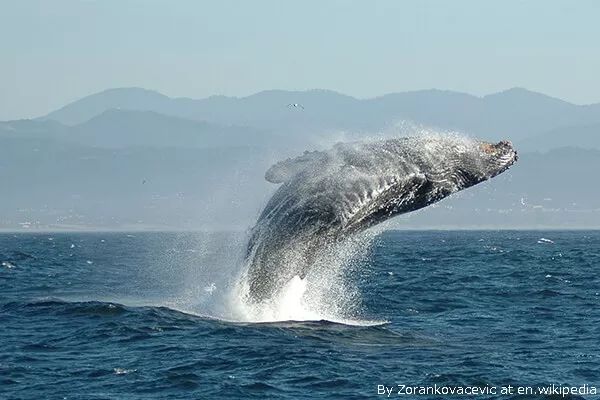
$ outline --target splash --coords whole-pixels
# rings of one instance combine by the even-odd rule
[[[158,297],[140,299],[133,297],[108,298],[103,300],[138,306],[165,306],[171,309],[205,318],[237,323],[274,323],[284,321],[328,321],[341,324],[366,326],[379,325],[386,322],[363,319],[360,291],[357,286],[355,272],[363,267],[370,250],[370,245],[377,232],[373,231],[366,234],[358,235],[331,249],[323,249],[315,259],[310,273],[304,277],[294,276],[284,283],[276,296],[261,303],[253,302],[250,297],[247,270],[249,266],[246,261],[244,252],[248,239],[245,235],[214,233],[207,233],[199,235],[178,235],[169,243],[163,243],[168,249],[163,259],[148,262],[148,266],[153,266],[156,270],[150,275],[171,289],[163,291]],[[289,255],[288,259],[292,262],[301,263],[307,261]]]
[[[515,150],[509,142],[489,143],[450,134],[445,134],[339,144],[328,150],[307,152],[300,156],[277,163],[268,170],[265,177],[270,182],[281,185],[268,202],[251,232],[245,252],[233,265],[242,266],[240,273],[231,274],[232,268],[211,268],[211,274],[221,274],[221,278],[207,277],[201,287],[190,288],[201,293],[202,303],[199,308],[218,318],[244,322],[309,321],[324,320],[345,323],[361,323],[361,296],[357,287],[356,272],[370,250],[373,237],[381,228],[380,224],[395,216],[426,207],[456,192],[491,178],[508,169],[517,159]],[[214,261],[222,265],[222,258]]]
[[[252,299],[247,272],[248,265],[242,272],[238,283],[231,292],[230,303],[234,318],[240,321],[265,323],[283,321],[327,321],[351,325],[371,326],[385,323],[385,321],[367,320],[361,318],[362,310],[360,291],[356,284],[356,272],[363,266],[369,255],[374,238],[380,230],[368,231],[350,238],[346,241],[330,248],[321,250],[312,261],[310,272],[303,278],[296,275],[286,282],[274,297],[258,302]],[[307,262],[303,259],[288,257],[295,262]]]

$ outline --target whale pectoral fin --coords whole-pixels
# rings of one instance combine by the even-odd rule
[[[328,157],[325,152],[317,151],[306,152],[302,155],[297,157],[288,159],[277,163],[270,167],[265,174],[265,178],[268,182],[275,183],[282,183],[291,180],[294,176],[307,171],[313,171],[317,169],[327,161]]]

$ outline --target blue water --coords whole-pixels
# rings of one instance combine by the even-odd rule
[[[356,399],[377,397],[378,385],[496,386],[581,385],[600,386],[600,232],[515,231],[435,232],[387,232],[377,237],[370,252],[351,277],[360,291],[360,306],[354,312],[356,321],[388,321],[370,326],[357,326],[321,321],[252,323],[220,320],[212,317],[227,314],[226,287],[231,284],[243,238],[233,234],[169,233],[1,234],[0,244],[0,399],[92,399],[309,398]],[[468,398],[508,398],[500,395]],[[418,396],[423,399],[441,396]]]

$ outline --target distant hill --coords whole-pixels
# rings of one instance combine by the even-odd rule
[[[82,123],[111,109],[154,111],[162,109],[172,102],[170,98],[157,92],[140,88],[119,88],[117,89],[109,89],[83,98],[67,105],[47,115],[44,119],[51,119],[67,125],[74,125]]]
[[[199,121],[194,121],[165,115],[150,111],[131,111],[110,109],[81,124],[73,126],[73,140],[90,146],[105,147],[129,147],[133,146],[152,147],[197,147],[202,148],[213,147],[265,145],[272,140],[272,135],[261,132],[257,129],[245,127],[219,126]]]
[[[335,142],[382,136],[414,134],[428,129],[457,130],[490,140],[511,139],[519,150],[519,162],[504,175],[456,195],[422,211],[399,218],[391,226],[396,228],[519,227],[577,227],[600,228],[600,192],[597,175],[600,170],[600,105],[579,106],[523,89],[513,89],[481,98],[451,91],[429,90],[394,94],[363,100],[324,90],[296,92],[273,90],[242,98],[216,96],[200,100],[171,98],[142,88],[111,89],[85,98],[39,119],[0,122],[0,183],[3,191],[0,206],[0,229],[113,228],[218,229],[247,229],[276,186],[264,181],[264,173],[271,164],[309,149],[328,147]],[[287,107],[294,102],[304,107]]]
[[[48,119],[0,122],[0,138],[22,138],[64,141],[92,147],[115,148],[136,147],[195,147],[202,148],[252,146],[268,146],[276,148],[285,141],[281,138],[255,128],[232,126],[223,126],[165,115],[150,111],[136,111],[117,109],[109,109],[80,124],[70,126]]]
[[[521,88],[515,88],[481,98],[463,93],[437,90],[427,90],[392,94],[370,99],[358,99],[331,91],[315,90],[298,92],[275,90],[262,92],[243,98],[215,96],[204,99],[170,98],[155,92],[137,88],[123,88],[109,90],[88,96],[47,115],[44,119],[51,119],[68,125],[79,124],[109,109],[148,111],[221,125],[248,126],[282,135],[315,134],[326,134],[336,131],[359,132],[363,134],[393,130],[398,123],[406,121],[447,130],[458,130],[484,138],[496,140],[507,138],[517,142],[553,129],[584,125],[600,124],[600,104],[580,106]],[[304,109],[286,107],[291,103],[300,103]]]

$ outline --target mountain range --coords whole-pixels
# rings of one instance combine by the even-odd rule
[[[315,90],[301,92],[272,90],[241,98],[217,96],[197,100],[185,98],[170,98],[156,92],[137,88],[109,89],[84,98],[48,114],[40,119],[56,121],[66,125],[78,125],[112,109],[132,111],[152,111],[159,114],[223,126],[253,127],[268,132],[285,136],[300,132],[313,135],[328,134],[334,131],[344,131],[373,134],[394,129],[399,124],[407,121],[433,128],[463,132],[487,139],[496,140],[507,137],[517,142],[560,129],[577,134],[581,129],[586,136],[588,127],[600,124],[600,104],[576,105],[554,98],[520,88],[515,88],[482,97],[449,91],[431,90],[389,94],[371,99],[358,99],[331,91]],[[576,145],[576,137],[569,135],[573,142],[565,140],[557,145]],[[288,104],[300,104],[304,109],[290,108]]]
[[[600,104],[576,105],[518,87],[483,97],[449,91],[429,90],[391,94],[369,99],[360,99],[326,90],[293,91],[269,90],[245,97],[212,96],[204,99],[172,98],[141,88],[118,88],[93,94],[36,119],[0,122],[0,180],[4,193],[0,208],[0,228],[9,229],[116,229],[243,229],[250,224],[274,188],[263,180],[264,171],[273,162],[309,149],[326,147],[337,141],[412,134],[431,131],[455,131],[493,141],[509,138],[519,150],[520,160],[511,171],[488,184],[471,189],[432,208],[400,219],[399,227],[600,227],[600,204],[596,173],[600,167]]]

